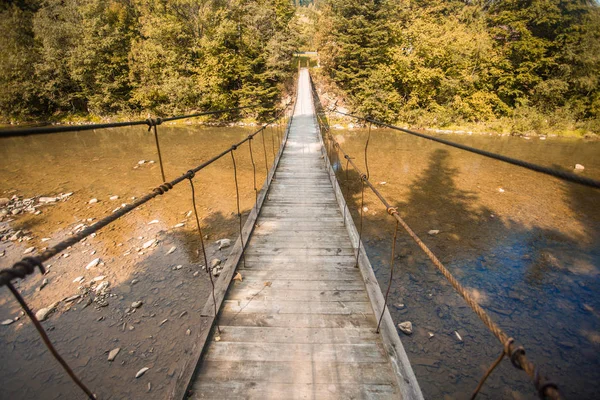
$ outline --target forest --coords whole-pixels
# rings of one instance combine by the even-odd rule
[[[363,0],[19,0],[0,4],[0,51],[0,122],[63,120],[75,116],[89,119],[148,114],[159,115],[260,104],[255,116],[267,116],[289,88],[294,71],[291,55],[298,50],[318,50],[319,66],[314,73],[351,110],[390,122],[401,122],[418,127],[480,127],[485,130],[515,133],[600,133],[600,8],[594,0]]]
[[[387,121],[400,121],[415,126],[481,126],[487,130],[514,133],[542,132],[573,133],[600,132],[600,9],[596,1],[576,0],[450,0],[446,1],[402,0],[329,0],[319,2],[311,17],[315,22],[315,42],[308,45],[318,47],[323,74],[340,88],[351,109]]]
[[[296,7],[287,0],[22,0],[3,2],[0,6],[0,52],[0,114],[5,122],[62,119],[75,116],[90,118],[152,114],[162,116],[199,110],[232,108],[240,106],[259,105],[254,111],[257,117],[268,115],[279,102],[283,88],[292,75],[291,58],[296,47],[289,26]]]

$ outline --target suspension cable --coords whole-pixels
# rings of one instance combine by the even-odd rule
[[[148,125],[148,120],[142,120],[138,121],[134,121],[96,124],[91,124],[72,126],[61,126],[41,127],[14,129],[0,130],[0,137],[15,137],[42,134],[85,131],[99,129],[134,126],[141,125]],[[160,119],[160,123],[195,117],[220,114],[252,108],[258,107],[260,105],[252,105],[250,106],[238,107],[212,111],[209,111],[187,115],[169,117]]]
[[[365,121],[379,126],[401,131],[419,137],[430,140],[480,155],[524,168],[555,177],[562,180],[571,182],[598,189],[600,189],[600,181],[590,178],[585,177],[569,172],[542,166],[525,161],[479,149],[469,146],[414,131],[389,124],[370,118],[358,116],[353,114],[345,113],[334,109],[333,112],[350,117]]]

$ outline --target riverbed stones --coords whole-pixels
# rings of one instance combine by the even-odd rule
[[[229,239],[220,239],[222,240],[217,240],[216,243],[219,247],[219,251],[220,250],[224,248],[227,248],[231,246],[231,240]]]
[[[581,164],[575,164],[575,170],[585,170],[585,167]]]
[[[90,262],[86,265],[85,269],[88,270],[95,267],[100,263],[101,259],[100,258],[96,258]]]
[[[116,349],[111,350],[108,355],[108,361],[114,361],[116,357],[120,351],[122,349],[118,348],[114,348]]]
[[[215,258],[211,260],[210,264],[213,269],[221,264],[221,260],[217,258]]]
[[[411,322],[410,321],[406,321],[398,324],[398,328],[404,333],[407,335],[411,335],[413,332],[413,327]]]
[[[166,254],[167,255],[169,255],[173,253],[177,248],[176,246],[172,246],[168,251]]]
[[[144,375],[150,368],[146,367],[143,367],[136,373],[135,378],[138,378]]]
[[[38,202],[44,204],[49,204],[54,203],[59,200],[58,199],[57,197],[40,197],[38,200]]]
[[[97,198],[93,198],[89,200],[88,204],[94,204],[98,203],[98,199]]]
[[[58,303],[55,303],[50,306],[45,308],[39,309],[36,313],[36,318],[40,321],[45,321],[49,316],[52,312],[54,312]]]
[[[132,303],[131,307],[135,309],[140,308],[143,304],[143,302],[141,301],[136,301]]]
[[[151,239],[147,241],[142,245],[142,249],[146,249],[150,247],[156,243],[156,239]]]
[[[28,254],[34,251],[35,249],[35,247],[30,247],[26,249],[23,253],[24,254]]]
[[[436,235],[440,233],[440,230],[435,230],[435,229],[433,230],[429,230],[428,233],[431,237],[432,236]]]

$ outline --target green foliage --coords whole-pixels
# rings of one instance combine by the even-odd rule
[[[450,1],[441,2],[389,0],[359,2],[347,0],[328,0],[320,9],[317,35],[323,69],[347,95],[355,110],[393,120],[401,117],[409,122],[426,121],[436,125],[449,125],[463,122],[478,123],[515,117],[550,122],[552,114],[558,114],[573,121],[598,120],[600,108],[600,8],[595,2],[580,0],[558,0]],[[528,124],[534,130],[543,123]]]
[[[242,105],[261,104],[255,115],[265,119],[273,110],[285,85],[293,73],[290,61],[298,42],[289,26],[294,14],[294,6],[287,0],[60,0],[47,0],[39,3],[21,2],[0,7],[1,16],[0,31],[6,39],[0,45],[5,55],[0,62],[0,115],[7,120],[43,119],[74,114],[109,116],[117,114],[152,114],[167,115],[205,109],[231,108]]]

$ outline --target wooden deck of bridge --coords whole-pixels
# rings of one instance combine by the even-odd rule
[[[356,268],[355,248],[343,217],[328,163],[325,158],[314,111],[307,70],[303,70],[300,75],[296,108],[283,152],[245,251],[245,261],[238,264],[243,281],[233,281],[227,291],[217,319],[221,333],[215,331],[206,343],[201,362],[192,387],[192,398],[203,399],[254,398],[258,399],[351,398],[385,399],[392,398],[423,398],[395,331],[390,332],[389,319],[381,334],[376,333],[377,317],[374,311],[376,300],[371,298],[368,287],[374,283],[381,303],[381,294],[373,276],[365,280],[363,269]]]

